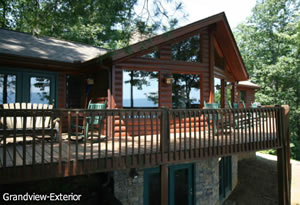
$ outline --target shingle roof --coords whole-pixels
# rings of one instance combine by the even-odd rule
[[[77,62],[84,62],[105,54],[108,52],[106,49],[78,43],[70,42],[49,37],[38,37],[25,33],[12,31],[4,29],[0,29],[0,53],[9,54],[26,57],[30,57],[50,60],[70,63]]]

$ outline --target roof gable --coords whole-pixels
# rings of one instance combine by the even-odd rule
[[[142,54],[154,48],[163,46],[171,42],[175,39],[186,36],[193,35],[200,32],[202,30],[211,25],[215,25],[215,31],[214,36],[218,43],[224,54],[224,58],[230,67],[232,73],[238,81],[247,80],[249,77],[241,56],[236,43],[224,12],[209,17],[185,26],[179,28],[148,39],[129,46],[125,48],[117,50],[113,53],[112,58],[113,62],[119,62],[130,58],[137,55]]]

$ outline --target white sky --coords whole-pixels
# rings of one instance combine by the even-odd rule
[[[246,20],[246,18],[250,16],[252,8],[255,6],[256,0],[182,0],[185,12],[188,14],[187,20],[181,19],[179,21],[180,26],[179,27],[205,18],[221,12],[225,12],[229,23],[232,29],[236,27],[240,23]]]

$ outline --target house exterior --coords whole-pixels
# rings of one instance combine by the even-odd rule
[[[256,102],[255,101],[255,93],[260,87],[260,86],[249,81],[239,81],[237,87],[238,93],[237,98],[237,102],[241,102],[243,101],[245,103],[246,107],[251,107],[252,103]]]
[[[239,86],[236,82],[248,80],[249,77],[224,13],[221,13],[191,24],[137,43],[126,48],[114,51],[81,44],[43,37],[34,37],[27,34],[0,29],[0,82],[2,87],[0,104],[21,103],[53,104],[56,109],[48,110],[16,109],[0,109],[1,114],[0,177],[2,183],[10,183],[48,178],[74,176],[102,172],[111,172],[114,183],[114,195],[124,204],[221,204],[237,184],[237,160],[240,153],[272,148],[278,149],[281,186],[280,191],[283,200],[288,200],[288,172],[286,172],[288,153],[286,133],[284,107],[273,107],[261,109],[225,109],[227,96],[226,88],[230,85],[232,102],[238,102],[237,90]],[[26,127],[26,119],[45,119],[45,115],[60,122],[57,129],[50,122],[49,129],[53,132],[57,132],[58,140],[45,141],[45,122],[40,133],[35,127]],[[105,110],[87,109],[90,100],[94,103],[108,103]],[[218,103],[222,109],[204,109],[204,102],[208,104]],[[19,137],[16,125],[20,118],[23,123]],[[29,144],[25,143],[28,135],[33,136]],[[11,129],[7,126],[10,119],[14,122]]]

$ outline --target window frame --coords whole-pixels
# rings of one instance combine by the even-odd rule
[[[27,103],[30,102],[30,78],[33,77],[42,77],[50,79],[50,96],[54,101],[55,102],[50,102],[51,105],[53,103],[54,107],[57,107],[58,101],[57,103],[58,95],[58,89],[57,74],[56,72],[37,70],[28,69],[4,67],[0,67],[0,74],[16,75],[16,98],[15,102],[23,102]]]

